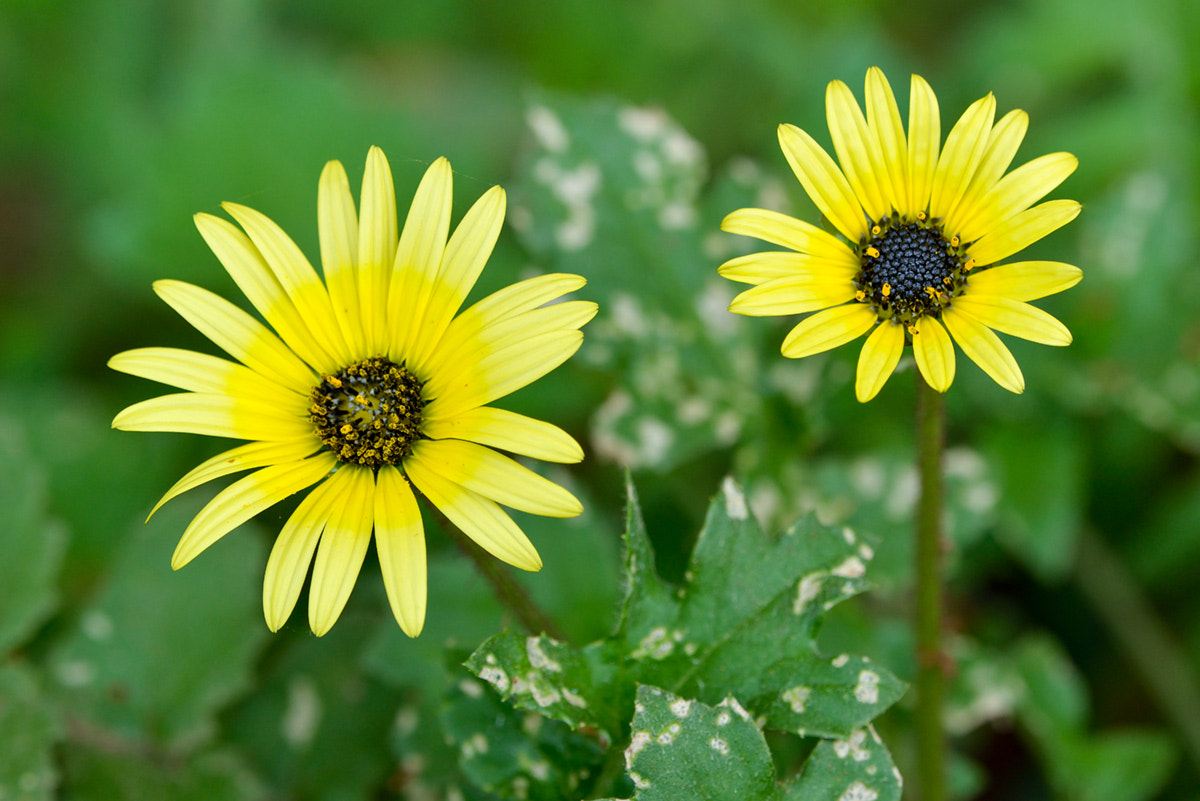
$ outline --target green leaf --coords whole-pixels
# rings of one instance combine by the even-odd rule
[[[20,643],[53,611],[58,601],[55,585],[66,541],[65,526],[47,516],[46,474],[29,451],[20,427],[6,417],[0,416],[0,452],[4,457],[0,462],[0,509],[4,510],[4,524],[0,528],[0,653]]]
[[[216,709],[249,685],[256,655],[269,634],[261,615],[261,585],[266,550],[250,525],[226,536],[185,568],[172,572],[169,562],[175,543],[198,507],[198,499],[176,501],[143,526],[140,522],[124,536],[108,585],[82,611],[72,628],[48,655],[57,697],[74,715],[133,739],[143,738],[166,744],[205,738],[212,730]]]
[[[29,669],[16,665],[0,666],[0,798],[15,801],[46,801],[56,797],[57,772],[54,766],[52,747],[58,733],[56,720],[52,716],[38,690],[34,676]]]
[[[452,745],[459,751],[462,774],[479,787],[505,798],[557,801],[564,798],[585,796],[597,777],[605,757],[605,750],[595,737],[575,732],[567,725],[532,712],[521,712],[504,703],[488,684],[465,676],[449,692],[441,717],[444,729]]]
[[[821,741],[805,763],[800,775],[785,788],[784,801],[808,801],[812,799],[838,799],[842,801],[897,801],[901,798],[902,780],[888,750],[872,727],[853,731],[845,740]]]
[[[887,670],[851,656],[821,657],[814,641],[822,618],[832,606],[862,590],[868,555],[850,529],[825,527],[810,517],[778,538],[767,537],[749,515],[744,494],[730,479],[712,505],[691,559],[684,587],[671,588],[657,576],[633,486],[629,486],[627,546],[627,591],[621,623],[612,637],[580,649],[542,637],[522,637],[508,632],[491,639],[473,654],[467,666],[521,708],[537,711],[573,725],[596,727],[612,740],[620,740],[635,684],[652,684],[707,703],[716,703],[733,694],[772,728],[828,737],[847,737],[899,699],[905,686]]]
[[[656,687],[643,685],[638,688],[636,710],[633,718],[631,742],[625,753],[627,772],[635,785],[637,801],[675,801],[679,799],[702,799],[716,801],[766,801],[780,797],[773,763],[764,736],[745,710],[731,695],[715,707],[677,696]]]
[[[114,750],[111,743],[73,743],[64,752],[64,797],[77,801],[159,801],[164,798],[173,801],[250,801],[267,797],[260,781],[235,754],[227,751],[210,752],[183,759],[171,756]]]

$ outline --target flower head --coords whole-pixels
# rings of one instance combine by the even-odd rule
[[[1072,335],[1058,320],[1026,302],[1073,287],[1082,277],[1078,267],[1048,260],[997,264],[1074,219],[1081,209],[1077,201],[1053,200],[1033,206],[1075,170],[1078,160],[1069,153],[1046,154],[1005,174],[1026,132],[1028,116],[1016,109],[995,122],[995,100],[991,94],[970,105],[941,145],[937,99],[923,78],[912,75],[907,133],[883,71],[874,67],[867,72],[865,115],[844,82],[830,82],[826,96],[827,117],[838,163],[806,132],[788,124],[778,128],[781,146],[801,185],[838,234],[779,213],[761,209],[741,209],[724,218],[723,230],[759,238],[794,251],[758,253],[729,260],[718,269],[728,279],[754,285],[734,298],[730,311],[757,316],[808,314],[785,338],[781,353],[794,359],[829,350],[870,332],[857,363],[856,396],[864,403],[876,395],[893,372],[907,343],[911,343],[918,368],[930,387],[945,392],[955,379],[955,356],[951,339],[998,384],[1018,394],[1025,388],[1020,368],[995,331],[1050,345],[1069,345]]]
[[[585,301],[550,302],[585,285],[581,276],[553,273],[514,284],[457,313],[492,251],[505,215],[505,193],[494,186],[475,203],[450,236],[452,171],[445,158],[428,167],[399,235],[391,171],[381,150],[372,147],[367,159],[360,206],[356,211],[345,171],[338,161],[328,162],[319,182],[318,219],[324,282],[290,238],[272,220],[249,208],[228,202],[223,207],[240,226],[206,213],[194,217],[200,234],[274,332],[240,308],[197,286],[164,279],[153,286],[162,299],[237,361],[180,349],[146,348],[119,353],[108,362],[115,369],[186,390],[134,404],[116,416],[113,426],[124,430],[189,432],[250,441],[200,464],[176,483],[154,509],[181,493],[224,475],[254,470],[213,497],[184,531],[171,563],[177,570],[231,530],[284,498],[310,488],[275,540],[264,580],[264,613],[272,631],[287,622],[312,563],[309,618],[313,632],[322,635],[336,622],[352,589],[373,535],[392,612],[406,634],[418,636],[426,614],[426,571],[423,526],[413,487],[474,541],[499,559],[529,571],[542,567],[537,551],[500,504],[534,514],[569,518],[582,510],[572,494],[495,449],[562,464],[582,460],[582,449],[569,434],[548,423],[488,405],[550,372],[574,353],[597,306]]]

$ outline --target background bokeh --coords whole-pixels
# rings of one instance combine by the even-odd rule
[[[906,607],[913,367],[909,363],[868,407],[853,401],[854,348],[796,363],[777,356],[787,321],[735,319],[723,311],[734,290],[715,277],[715,266],[748,246],[716,232],[722,215],[741,206],[769,204],[816,220],[777,149],[775,126],[792,121],[827,143],[822,96],[828,80],[844,79],[860,97],[866,67],[882,66],[906,107],[908,73],[921,73],[939,94],[944,131],[969,102],[993,90],[1000,110],[1027,109],[1032,124],[1017,161],[1068,149],[1082,166],[1055,195],[1083,201],[1081,219],[1032,248],[1033,255],[1082,265],[1081,286],[1039,303],[1070,326],[1076,343],[1064,350],[1013,342],[1029,389],[1011,397],[963,359],[950,396],[951,617],[959,666],[949,722],[956,732],[955,791],[981,799],[1191,799],[1200,785],[1200,339],[1196,236],[1200,6],[1187,0],[1066,0],[770,2],[420,2],[5,0],[0,1],[0,798],[492,798],[460,778],[440,727],[439,703],[466,653],[510,621],[442,535],[431,530],[430,618],[425,635],[409,642],[391,620],[371,556],[343,618],[325,639],[311,637],[301,610],[280,635],[266,632],[259,601],[267,548],[288,510],[264,513],[177,574],[168,568],[176,537],[212,490],[196,490],[142,524],[158,495],[220,445],[197,437],[112,432],[112,415],[159,388],[105,369],[113,352],[151,344],[214,350],[152,294],[152,280],[181,278],[242,301],[189,219],[232,199],[268,213],[316,260],[316,180],[326,159],[341,159],[357,185],[368,146],[380,145],[390,157],[402,209],[428,163],[444,154],[454,163],[457,214],[495,182],[510,189],[510,223],[476,295],[540,270],[583,273],[601,309],[577,358],[509,404],[570,428],[590,457],[562,473],[589,507],[579,522],[523,520],[548,566],[523,582],[579,642],[605,634],[616,612],[624,466],[632,468],[665,577],[679,578],[708,502],[728,472],[742,480],[763,523],[774,530],[805,510],[850,522],[877,542],[876,591],[840,607],[825,629],[826,647],[867,653],[909,676]],[[902,769],[910,757],[905,701],[879,724]],[[563,192],[563,177],[600,176],[581,198]],[[569,134],[565,150],[546,139],[546,114]],[[583,239],[563,235],[585,215]]]

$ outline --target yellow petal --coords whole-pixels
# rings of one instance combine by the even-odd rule
[[[307,416],[303,399],[292,409],[282,409],[241,398],[205,393],[178,393],[150,399],[132,405],[121,411],[112,422],[113,427],[121,430],[189,433],[249,440],[291,441],[315,439],[312,425]]]
[[[972,241],[963,234],[962,226],[966,220],[977,214],[982,198],[993,190],[1013,159],[1023,139],[1028,127],[1028,116],[1023,110],[1015,110],[1008,113],[992,128],[987,147],[974,174],[959,203],[948,213],[942,228],[952,234],[957,233],[964,242]]]
[[[461,439],[545,461],[561,463],[577,463],[583,459],[583,451],[576,440],[560,428],[549,423],[495,407],[479,407],[452,417],[427,420],[423,425],[423,433],[431,439]]]
[[[427,169],[417,189],[400,236],[389,288],[388,305],[388,323],[391,335],[389,351],[394,357],[406,358],[415,350],[423,331],[426,301],[437,281],[450,224],[452,196],[452,170],[446,158],[439,158]]]
[[[375,482],[373,470],[343,466],[339,472],[346,472],[345,486],[333,502],[331,512],[320,541],[314,562],[309,597],[309,626],[317,637],[322,636],[330,630],[340,615],[355,584],[370,543],[373,529]]]
[[[826,111],[834,148],[845,175],[859,202],[871,220],[879,220],[892,211],[890,200],[893,193],[880,148],[848,86],[839,80],[828,84],[826,95]]]
[[[884,73],[878,67],[871,67],[867,72],[865,88],[867,123],[879,144],[883,164],[887,172],[891,187],[890,194],[884,198],[885,202],[901,214],[910,216],[916,212],[910,207],[907,144],[905,134],[894,95]]]
[[[985,294],[1007,296],[1016,300],[1027,301],[1034,300],[1064,291],[1076,285],[1082,279],[1082,271],[1076,266],[1059,262],[1045,261],[1028,261],[995,266],[991,268],[974,272],[969,276],[969,291]]]
[[[335,505],[346,493],[350,470],[339,470],[312,490],[300,503],[283,527],[275,541],[266,568],[263,587],[263,606],[265,619],[271,631],[277,631],[286,623],[294,608],[307,577],[314,553]]]
[[[989,94],[969,106],[948,135],[934,174],[930,200],[930,216],[935,219],[944,218],[955,208],[971,180],[987,146],[995,111],[995,97]]]
[[[800,252],[849,265],[857,265],[857,257],[846,244],[831,234],[809,223],[781,213],[764,209],[747,208],[733,211],[722,220],[721,229],[730,233],[756,238]]]
[[[555,331],[517,342],[505,348],[490,353],[476,363],[461,370],[454,370],[459,379],[454,385],[446,387],[441,395],[432,397],[425,410],[427,419],[455,416],[514,392],[543,376],[567,360],[582,345],[583,335],[580,331]]]
[[[964,220],[959,230],[962,241],[968,242],[975,241],[1042,198],[1075,171],[1079,161],[1070,153],[1054,153],[1032,160],[1002,178],[976,205],[971,215]]]
[[[830,279],[811,276],[791,276],[776,279],[744,291],[735,298],[729,308],[730,312],[751,316],[777,316],[798,314],[816,311],[854,300],[856,289],[849,280],[836,278]]]
[[[758,285],[779,278],[804,275],[832,279],[839,279],[849,282],[853,280],[860,268],[857,262],[847,263],[844,259],[832,260],[803,253],[780,251],[749,254],[729,260],[718,268],[718,273],[723,277],[737,282]]]
[[[222,206],[242,227],[272,272],[309,332],[323,352],[337,365],[345,365],[351,361],[349,348],[334,315],[328,292],[320,278],[300,249],[286,233],[269,218],[254,209],[228,202]]]
[[[395,467],[385,466],[379,470],[375,495],[375,541],[386,593],[394,616],[404,632],[411,637],[417,637],[422,631],[426,613],[427,597],[427,577],[426,554],[422,520],[415,498],[407,480]]]
[[[406,467],[415,461],[421,462],[425,468],[484,497],[520,511],[550,517],[573,517],[583,512],[580,502],[567,490],[491,449],[474,443],[457,440],[419,440],[414,445],[412,455],[405,460]]]
[[[263,325],[248,314],[218,295],[193,285],[173,280],[159,280],[153,286],[157,294],[194,327],[229,354],[253,370],[270,379],[295,391],[307,394],[317,384],[317,375],[281,341]]]
[[[351,361],[360,360],[374,354],[367,353],[361,322],[361,310],[357,275],[359,224],[347,175],[341,163],[335,160],[327,163],[320,177],[318,195],[318,226],[323,269],[334,315],[350,350]]]
[[[864,404],[874,398],[882,388],[895,369],[903,352],[905,341],[904,328],[897,323],[886,321],[878,325],[865,342],[858,361],[856,377],[856,398]]]
[[[929,208],[940,144],[940,117],[936,96],[926,81],[921,76],[913,74],[911,80],[909,112],[908,145],[909,207],[913,214]]]
[[[778,132],[780,143],[787,160],[809,196],[825,216],[852,242],[857,242],[867,232],[867,224],[862,207],[852,188],[835,162],[806,132],[794,126],[786,124],[779,126]]]
[[[1003,296],[981,294],[972,292],[955,299],[954,307],[961,314],[969,316],[978,322],[998,331],[1042,344],[1057,346],[1069,345],[1072,340],[1069,330],[1058,320],[1051,315],[1027,303]]]
[[[994,332],[968,315],[951,308],[944,311],[942,318],[953,337],[965,354],[1005,389],[1018,394],[1024,391],[1024,380],[1020,369],[1011,353]]]
[[[938,321],[930,317],[921,317],[916,326],[916,332],[911,335],[915,359],[919,370],[929,386],[939,392],[945,392],[951,385],[955,376],[956,365],[954,351],[949,335]]]
[[[287,294],[250,238],[231,223],[208,214],[196,214],[194,218],[196,226],[211,249],[252,304],[287,344],[290,349],[318,371],[330,372],[336,369],[337,359],[327,351]]]
[[[277,442],[254,442],[231,449],[209,459],[194,468],[177,481],[162,497],[147,516],[147,520],[168,501],[187,491],[217,478],[234,473],[274,464],[299,461],[313,454],[322,445],[314,437],[291,441]]]
[[[993,264],[1021,250],[1075,219],[1081,210],[1079,202],[1068,200],[1051,200],[1022,212],[1011,217],[971,246],[967,254],[981,266]]]
[[[439,277],[428,298],[419,345],[412,348],[410,363],[417,366],[424,365],[476,282],[497,241],[505,215],[506,195],[498,185],[488,190],[470,209],[459,224],[447,244]]]
[[[175,550],[172,560],[172,569],[180,569],[221,537],[262,511],[324,478],[337,463],[331,453],[323,452],[302,461],[269,466],[239,480],[223,490],[199,512],[186,529]]]
[[[362,185],[358,237],[358,288],[367,352],[372,355],[384,353],[389,341],[386,315],[390,280],[397,246],[397,217],[393,179],[386,157],[378,147],[374,146],[369,150]]]
[[[851,303],[815,313],[793,328],[785,338],[781,350],[784,356],[790,358],[800,358],[838,347],[866,333],[877,320],[877,316],[865,303]]]
[[[429,470],[419,460],[405,464],[405,470],[415,486],[460,530],[492,555],[521,569],[533,571],[540,570],[542,563],[535,549],[521,530],[497,504]]]
[[[299,402],[306,405],[307,398],[256,373],[245,366],[211,355],[173,348],[149,347],[122,352],[109,359],[108,366],[113,369],[183,389],[202,393],[223,394],[255,400],[271,405],[292,408]]]

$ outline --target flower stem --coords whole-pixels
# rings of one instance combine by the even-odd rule
[[[916,524],[916,694],[917,784],[921,801],[942,801],[945,797],[945,740],[941,718],[945,671],[945,660],[941,643],[942,629],[942,457],[945,435],[944,401],[941,394],[929,387],[918,371],[916,396],[918,468],[920,485]]]
[[[439,515],[443,528],[459,547],[472,561],[476,569],[488,584],[498,601],[515,615],[527,632],[534,635],[545,634],[556,640],[566,640],[565,636],[552,618],[533,601],[524,587],[515,580],[504,565],[481,548],[443,515]]]

